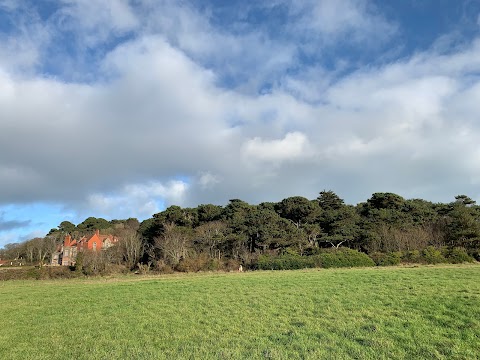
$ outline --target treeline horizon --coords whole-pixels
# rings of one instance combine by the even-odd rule
[[[405,199],[400,195],[386,192],[374,193],[369,199],[356,205],[349,205],[332,190],[324,190],[313,200],[300,196],[289,197],[277,202],[263,202],[257,205],[252,205],[239,199],[232,199],[225,206],[206,204],[184,208],[174,205],[141,222],[134,218],[108,221],[102,218],[90,217],[78,225],[64,221],[44,237],[6,245],[0,252],[2,258],[22,258],[29,262],[47,262],[68,233],[74,238],[90,234],[99,229],[102,233],[116,235],[120,240],[116,248],[95,255],[97,261],[124,266],[130,269],[149,269],[189,271],[208,269],[233,269],[241,264],[249,268],[278,268],[278,259],[294,259],[316,256],[323,252],[339,251],[346,248],[369,256],[378,265],[405,262],[441,262],[453,255],[466,259],[480,259],[480,207],[467,195],[457,195],[451,203],[435,203],[421,199]],[[87,261],[92,255],[84,254],[81,261]],[[435,256],[436,260],[427,260],[428,256]]]

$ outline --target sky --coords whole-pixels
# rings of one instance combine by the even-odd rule
[[[313,199],[323,190],[332,190],[352,205],[366,200],[375,192],[394,192],[406,198],[421,198],[436,202],[451,202],[458,193],[480,200],[480,0],[274,0],[254,1],[232,0],[0,0],[0,246],[44,235],[65,220],[78,224],[90,216],[112,219],[147,218],[171,205],[194,206],[204,203],[224,205],[236,197],[254,204],[298,195]]]

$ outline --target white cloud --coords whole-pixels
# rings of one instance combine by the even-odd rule
[[[90,213],[103,214],[101,216],[121,218],[133,217],[146,218],[161,210],[163,204],[169,205],[174,204],[182,204],[188,188],[188,184],[179,180],[174,180],[163,184],[159,182],[153,182],[138,184],[129,184],[113,194],[107,194],[97,193],[88,196],[87,203],[84,210],[86,214]]]
[[[265,81],[271,81],[274,75],[280,74],[287,68],[295,64],[297,53],[297,46],[293,43],[274,41],[259,29],[252,25],[243,24],[241,31],[235,31],[235,24],[228,24],[227,29],[221,28],[212,23],[208,10],[201,12],[193,5],[186,2],[181,4],[173,1],[165,1],[160,8],[156,2],[147,2],[144,6],[143,10],[146,14],[144,21],[145,25],[143,30],[144,34],[163,34],[168,42],[174,47],[179,49],[194,61],[208,68],[214,68],[218,75],[217,80],[221,85],[225,82],[245,93],[256,93]]]
[[[292,161],[293,160],[307,156],[309,145],[307,137],[303,134],[299,132],[293,132],[285,135],[284,139],[264,140],[258,137],[246,141],[243,146],[242,152],[245,157],[247,162],[251,160],[257,160],[269,162],[280,162],[288,160]]]
[[[212,188],[217,184],[221,182],[221,179],[217,176],[209,172],[202,172],[199,177],[198,180],[199,185],[204,189],[208,189]]]
[[[51,39],[51,35],[49,31],[48,26],[41,21],[39,16],[35,11],[31,11],[25,3],[19,2],[14,3],[9,1],[4,1],[0,3],[0,9],[4,9],[3,16],[3,21],[15,24],[15,27],[9,32],[0,32],[0,73],[2,70],[22,75],[31,75],[41,63],[43,54],[43,48],[48,45]]]
[[[82,40],[84,46],[94,46],[107,40],[114,35],[121,35],[127,32],[135,30],[139,27],[140,21],[127,0],[61,0],[65,4],[57,14],[57,23],[65,30],[75,31]]]
[[[335,45],[339,42],[343,43],[356,42],[361,42],[363,46],[375,47],[387,40],[396,33],[397,29],[396,25],[386,20],[378,11],[371,2],[360,0],[309,0],[305,1],[293,1],[289,2],[290,10],[294,16],[299,17],[299,20],[293,24],[293,30],[306,34],[322,41],[323,45]]]
[[[461,52],[449,56],[427,56],[423,54],[375,70],[359,71],[325,87],[324,103],[313,104],[276,89],[272,94],[255,97],[216,88],[214,73],[201,67],[159,36],[149,36],[121,45],[108,55],[104,63],[104,69],[116,74],[110,83],[85,85],[66,84],[50,79],[19,80],[5,75],[3,85],[7,90],[0,95],[3,130],[0,134],[2,153],[16,153],[11,165],[3,164],[2,169],[24,169],[25,185],[5,175],[0,177],[4,199],[13,200],[21,195],[37,200],[50,199],[79,202],[91,194],[89,206],[103,214],[126,214],[135,210],[139,214],[149,214],[158,210],[158,203],[151,201],[151,195],[159,200],[193,205],[200,202],[224,203],[227,199],[241,196],[256,201],[279,199],[298,184],[307,195],[336,184],[349,197],[359,201],[362,195],[356,195],[360,188],[376,191],[375,186],[391,183],[394,191],[411,191],[415,176],[431,180],[449,166],[468,183],[477,176],[473,160],[460,162],[455,159],[477,152],[476,142],[462,140],[461,131],[468,131],[474,138],[480,134],[475,115],[480,92],[469,76]],[[196,179],[187,189],[180,187],[178,198],[145,185],[143,178],[169,179],[184,175]],[[359,180],[358,185],[340,185],[350,177]],[[439,188],[452,181],[450,176],[437,181]],[[463,51],[473,55],[479,50],[475,44]],[[430,69],[428,58],[436,67],[437,71]],[[109,196],[110,189],[123,188]],[[315,72],[307,81],[316,82]],[[125,183],[144,185],[123,187]],[[23,139],[21,147],[16,139]]]

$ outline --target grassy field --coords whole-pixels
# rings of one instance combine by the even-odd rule
[[[480,358],[480,265],[464,265],[459,266],[291,271],[215,274],[171,275],[161,277],[47,281],[13,281],[0,283],[0,359],[473,359]]]

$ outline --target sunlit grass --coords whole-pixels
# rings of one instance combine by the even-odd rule
[[[278,359],[477,359],[480,353],[480,265],[458,266],[262,272],[223,274],[172,275],[155,278],[134,278],[50,281],[13,281],[0,283],[0,359],[11,359]]]

